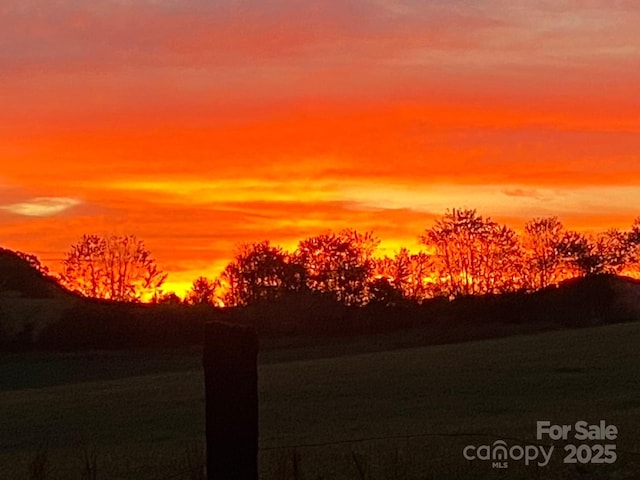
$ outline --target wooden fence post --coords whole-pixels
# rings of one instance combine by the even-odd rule
[[[256,333],[253,328],[216,322],[206,323],[203,361],[205,376],[207,475],[207,480],[258,480],[257,456],[258,452],[258,400],[257,367],[258,341]]]

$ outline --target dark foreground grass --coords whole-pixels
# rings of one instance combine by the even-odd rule
[[[638,354],[640,324],[626,324],[456,344],[330,357],[326,347],[321,358],[281,362],[267,352],[260,360],[260,466],[262,479],[446,479],[450,478],[611,479],[640,478],[640,383]],[[204,438],[204,389],[199,349],[170,352],[120,352],[67,355],[36,355],[4,357],[0,366],[0,480],[26,479],[39,452],[46,451],[47,479],[79,479],[87,461],[86,452],[95,452],[97,479],[191,479]],[[463,460],[462,449],[469,444],[487,444],[503,438],[510,444],[534,444],[536,420],[570,424],[582,419],[595,423],[602,419],[619,427],[617,445],[619,460],[613,465],[578,466],[562,464],[562,442],[557,442],[552,464],[548,467],[524,466],[512,461],[507,471],[492,470],[490,465]],[[344,354],[344,343],[335,352]]]

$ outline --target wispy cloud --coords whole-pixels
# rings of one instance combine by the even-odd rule
[[[82,202],[74,198],[58,197],[37,197],[27,201],[0,206],[0,209],[19,215],[37,217],[46,217],[56,215],[66,211]]]
[[[519,188],[506,188],[501,191],[504,195],[512,197],[527,198],[538,200],[550,199],[551,197],[542,193],[536,189]]]
[[[145,195],[151,202],[155,199],[161,202],[198,205],[215,204],[251,203],[259,201],[313,203],[330,201],[339,199],[334,187],[329,183],[321,181],[282,179],[274,180],[246,177],[236,177],[231,179],[198,180],[192,179],[159,179],[155,180],[143,179],[119,180],[105,183],[102,187],[117,192],[127,192],[131,194]]]

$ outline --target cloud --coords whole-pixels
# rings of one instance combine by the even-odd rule
[[[37,197],[30,200],[22,202],[1,206],[0,209],[4,210],[11,213],[24,216],[37,217],[47,217],[59,214],[66,211],[82,202],[74,198],[58,197]]]
[[[546,196],[539,191],[535,189],[511,188],[502,189],[502,193],[507,196],[514,197],[519,197],[530,198],[538,200],[543,200],[550,197]]]
[[[236,176],[235,178],[227,179],[198,180],[194,179],[120,180],[105,183],[104,188],[115,191],[127,192],[131,194],[142,194],[149,198],[156,198],[167,203],[194,204],[194,205],[248,203],[267,200],[274,203],[283,202],[289,202],[312,203],[336,199],[336,194],[328,182],[299,181],[283,178],[276,180],[270,180],[258,178],[244,178]]]
[[[119,68],[126,66],[175,65],[226,65],[250,62],[286,63],[310,57],[316,60],[333,61],[348,58],[359,61],[380,57],[379,52],[400,51],[400,40],[409,40],[410,45],[446,45],[466,43],[475,30],[494,25],[494,21],[470,9],[464,14],[437,2],[430,2],[426,5],[397,5],[389,9],[390,2],[352,2],[341,0],[330,0],[322,2],[301,2],[293,0],[259,1],[220,1],[213,2],[192,1],[187,3],[167,2],[56,2],[56,6],[27,2],[19,8],[5,8],[0,25],[12,48],[5,50],[0,58],[6,67],[45,65],[56,70],[72,69]]]

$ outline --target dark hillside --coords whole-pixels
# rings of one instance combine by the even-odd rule
[[[5,297],[9,296],[35,299],[54,298],[59,298],[67,296],[74,296],[74,294],[66,290],[53,278],[45,275],[16,253],[8,249],[0,248],[0,295]]]
[[[272,336],[306,334],[339,336],[359,334],[388,332],[434,324],[454,326],[464,325],[515,324],[546,325],[556,327],[578,327],[640,320],[640,280],[610,275],[597,275],[570,280],[534,293],[519,292],[491,295],[461,297],[451,301],[442,297],[428,300],[420,304],[405,301],[391,307],[373,303],[363,307],[346,307],[321,294],[309,293],[291,295],[277,300],[242,308],[232,309],[229,313],[236,321],[255,325],[261,335]]]
[[[67,290],[58,284],[55,279],[44,274],[28,261],[10,250],[0,249],[0,350],[21,350],[37,348],[66,350],[98,349],[103,348],[114,349],[138,347],[155,347],[189,345],[196,345],[202,343],[202,329],[205,321],[217,318],[217,311],[209,307],[198,308],[181,305],[158,305],[112,302],[85,298]]]
[[[46,275],[17,253],[9,250],[0,248],[0,349],[19,350],[31,348],[38,337],[44,329],[60,320],[65,311],[81,300],[78,296],[60,286],[55,279]]]
[[[65,311],[58,321],[49,325],[37,338],[37,345],[42,348],[60,350],[117,349],[149,347],[173,347],[202,344],[204,322],[219,319],[219,311],[210,307],[195,307],[184,305],[169,305],[139,304],[101,301],[88,299],[84,299]]]
[[[0,253],[0,348],[12,350],[34,348],[69,350],[180,346],[201,344],[204,322],[217,319],[255,326],[262,338],[302,336],[319,343],[329,338],[400,332],[418,328],[423,329],[421,343],[447,343],[502,335],[527,329],[570,328],[640,320],[640,280],[610,275],[597,275],[570,280],[534,293],[519,292],[506,294],[462,297],[451,301],[444,298],[431,299],[419,304],[403,300],[390,307],[377,302],[363,307],[347,307],[329,296],[315,292],[292,293],[279,299],[246,307],[221,310],[205,306],[135,304],[87,299],[66,290],[14,252],[2,249]]]

